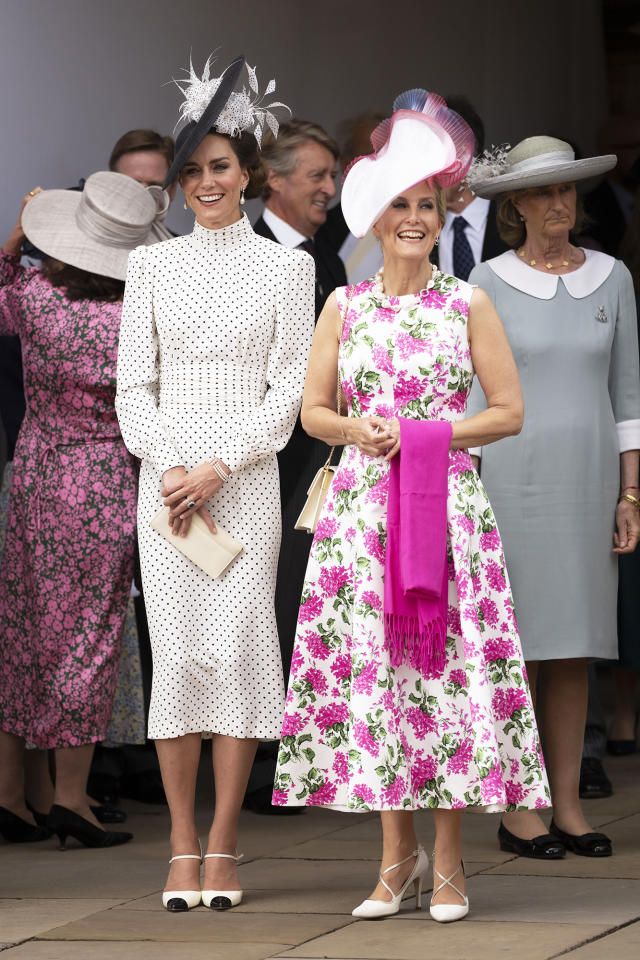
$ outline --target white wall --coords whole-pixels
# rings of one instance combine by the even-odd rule
[[[606,109],[599,0],[452,0],[319,0],[46,0],[0,0],[0,112],[2,189],[0,193],[0,240],[11,230],[22,195],[34,186],[69,186],[95,170],[105,168],[112,143],[128,128],[148,126],[170,133],[176,120],[178,93],[167,81],[188,63],[190,48],[198,68],[212,49],[219,45],[221,67],[241,51],[257,66],[262,84],[275,75],[280,97],[292,106],[296,115],[321,122],[333,133],[339,119],[367,109],[388,111],[396,93],[416,85],[442,93],[467,93],[485,118],[489,140],[517,139],[546,131],[574,138],[588,151]],[[189,221],[177,201],[170,224],[186,231]]]

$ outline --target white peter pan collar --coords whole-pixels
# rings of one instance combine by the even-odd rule
[[[582,248],[586,258],[584,264],[573,272],[563,275],[545,274],[526,264],[512,249],[486,262],[494,273],[511,286],[538,299],[551,300],[556,294],[559,280],[561,280],[569,294],[576,300],[588,296],[600,287],[611,273],[616,262],[614,258],[599,251]]]

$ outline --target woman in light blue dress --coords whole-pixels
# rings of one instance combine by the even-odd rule
[[[498,224],[502,237],[513,249],[475,268],[469,279],[487,292],[502,319],[517,365],[525,402],[525,421],[521,434],[473,452],[481,458],[481,475],[496,515],[512,583],[518,625],[533,691],[539,675],[537,712],[543,738],[555,812],[549,834],[535,811],[504,815],[499,835],[502,848],[527,856],[551,860],[563,856],[566,848],[587,856],[610,856],[611,841],[591,828],[579,807],[578,784],[587,699],[587,661],[617,658],[616,610],[617,555],[633,552],[640,536],[638,457],[640,442],[640,390],[635,299],[631,276],[622,262],[602,253],[572,246],[569,236],[580,216],[575,181],[609,170],[617,159],[612,156],[575,161],[570,145],[550,137],[532,137],[508,152],[505,164],[471,184],[478,196],[498,196]],[[470,396],[469,414],[477,413],[485,404],[477,381]]]

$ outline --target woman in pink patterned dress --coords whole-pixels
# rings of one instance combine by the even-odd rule
[[[125,272],[129,249],[155,239],[150,230],[158,212],[157,195],[122,174],[104,172],[88,177],[83,194],[64,190],[34,191],[25,199],[18,223],[0,254],[0,334],[19,334],[22,346],[27,410],[16,445],[5,543],[0,570],[0,831],[9,841],[41,840],[55,830],[63,841],[70,834],[90,846],[111,846],[131,839],[131,833],[103,831],[88,804],[85,788],[95,742],[105,738],[112,712],[122,636],[132,579],[138,470],[122,440],[115,411],[116,363]],[[24,798],[22,763],[25,744],[56,751],[55,798],[45,826],[37,826]],[[42,271],[19,265],[24,234],[50,257]]]
[[[428,258],[445,220],[444,189],[464,176],[471,158],[474,135],[439,97],[414,90],[396,100],[394,117],[371,136],[375,154],[358,160],[345,179],[342,204],[350,230],[360,237],[372,226],[382,245],[385,269],[370,281],[337,290],[320,318],[310,360],[302,414],[304,429],[330,443],[347,443],[316,529],[303,593],[274,792],[274,804],[322,805],[344,811],[381,811],[384,844],[379,885],[353,913],[361,918],[396,914],[408,883],[415,882],[417,898],[429,863],[415,836],[413,810],[433,808],[436,830],[432,916],[441,922],[462,918],[468,910],[461,865],[460,812],[469,806],[492,811],[548,807],[549,795],[500,541],[492,510],[466,450],[481,437],[488,443],[519,431],[522,421],[521,393],[515,367],[499,318],[484,292],[433,268]],[[399,418],[449,421],[454,424],[448,466],[447,540],[448,568],[448,613],[446,659],[441,667],[421,672],[408,665],[393,666],[385,641],[383,607],[389,461],[400,449]],[[465,420],[466,403],[475,370],[490,401],[485,413]],[[347,417],[335,413],[336,366],[347,403]]]

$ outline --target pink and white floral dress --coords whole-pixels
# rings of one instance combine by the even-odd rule
[[[451,450],[449,457],[448,536],[449,581],[447,654],[444,668],[425,677],[409,666],[393,667],[384,646],[383,613],[388,464],[364,455],[354,445],[346,447],[325,503],[310,554],[301,605],[274,790],[275,805],[319,805],[352,811],[476,807],[514,810],[549,806],[550,797],[514,614],[513,603],[494,514],[466,450]],[[350,417],[373,416],[462,420],[474,374],[467,335],[467,321],[473,286],[435,270],[430,286],[417,295],[386,297],[380,275],[354,287],[346,316],[348,288],[335,291],[344,322],[338,362]]]

